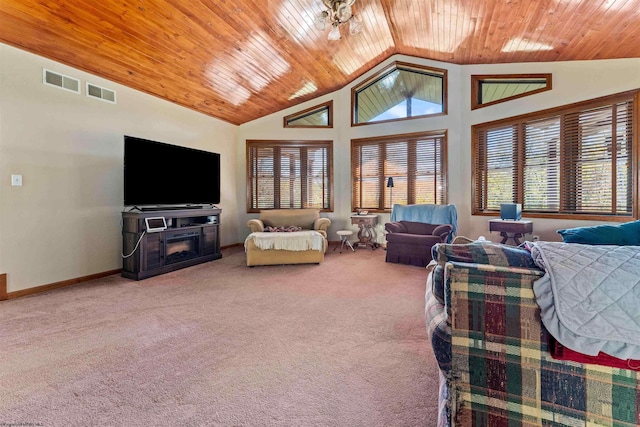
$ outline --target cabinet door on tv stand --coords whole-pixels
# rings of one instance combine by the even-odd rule
[[[143,266],[142,270],[150,270],[164,266],[164,242],[163,233],[149,233],[145,235],[145,241],[143,259]]]
[[[203,228],[203,255],[210,255],[215,254],[219,252],[218,228],[218,226],[207,226]]]

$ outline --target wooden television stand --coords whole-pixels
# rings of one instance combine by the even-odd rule
[[[122,277],[138,280],[221,258],[219,235],[220,216],[221,210],[217,208],[204,208],[200,209],[177,209],[122,212],[123,256],[134,254],[123,259]],[[167,230],[154,232],[146,232],[145,218],[164,217],[167,224]]]

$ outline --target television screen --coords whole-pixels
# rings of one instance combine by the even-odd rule
[[[124,206],[216,204],[220,202],[220,155],[216,153],[173,145],[129,136],[124,136]]]

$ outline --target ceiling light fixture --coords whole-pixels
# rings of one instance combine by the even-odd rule
[[[354,35],[359,34],[363,28],[362,24],[353,13],[352,6],[356,0],[321,0],[327,9],[321,12],[317,17],[315,21],[315,25],[318,30],[323,31],[330,24],[332,28],[328,35],[328,40],[339,40],[341,37],[339,26],[349,21],[349,34]]]

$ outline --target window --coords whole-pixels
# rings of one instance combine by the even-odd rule
[[[262,209],[283,208],[316,208],[327,211],[333,211],[332,149],[332,141],[263,141],[247,140],[247,212],[258,212]]]
[[[383,122],[435,115],[446,114],[446,101],[447,71],[442,69],[430,68],[400,62],[396,62],[379,73],[352,89],[352,125],[358,125]]]
[[[329,102],[316,106],[310,108],[285,117],[284,116],[283,125],[286,128],[333,128],[333,101],[329,101]]]
[[[516,74],[512,75],[471,75],[471,108],[476,109],[550,90],[552,89],[552,74]]]
[[[633,91],[491,123],[472,126],[475,188],[474,201],[474,214],[496,214],[502,203],[522,203],[523,212],[531,216],[548,217],[562,217],[609,220],[617,218],[621,220],[638,217],[634,192],[636,169],[634,150],[637,150],[637,136],[633,133],[639,91]]]
[[[417,204],[421,203],[440,204],[446,203],[446,131],[430,132],[365,139],[352,140],[351,149],[352,189],[352,210],[363,209],[374,211],[389,211],[394,204]],[[393,177],[393,187],[387,187],[388,178]]]

